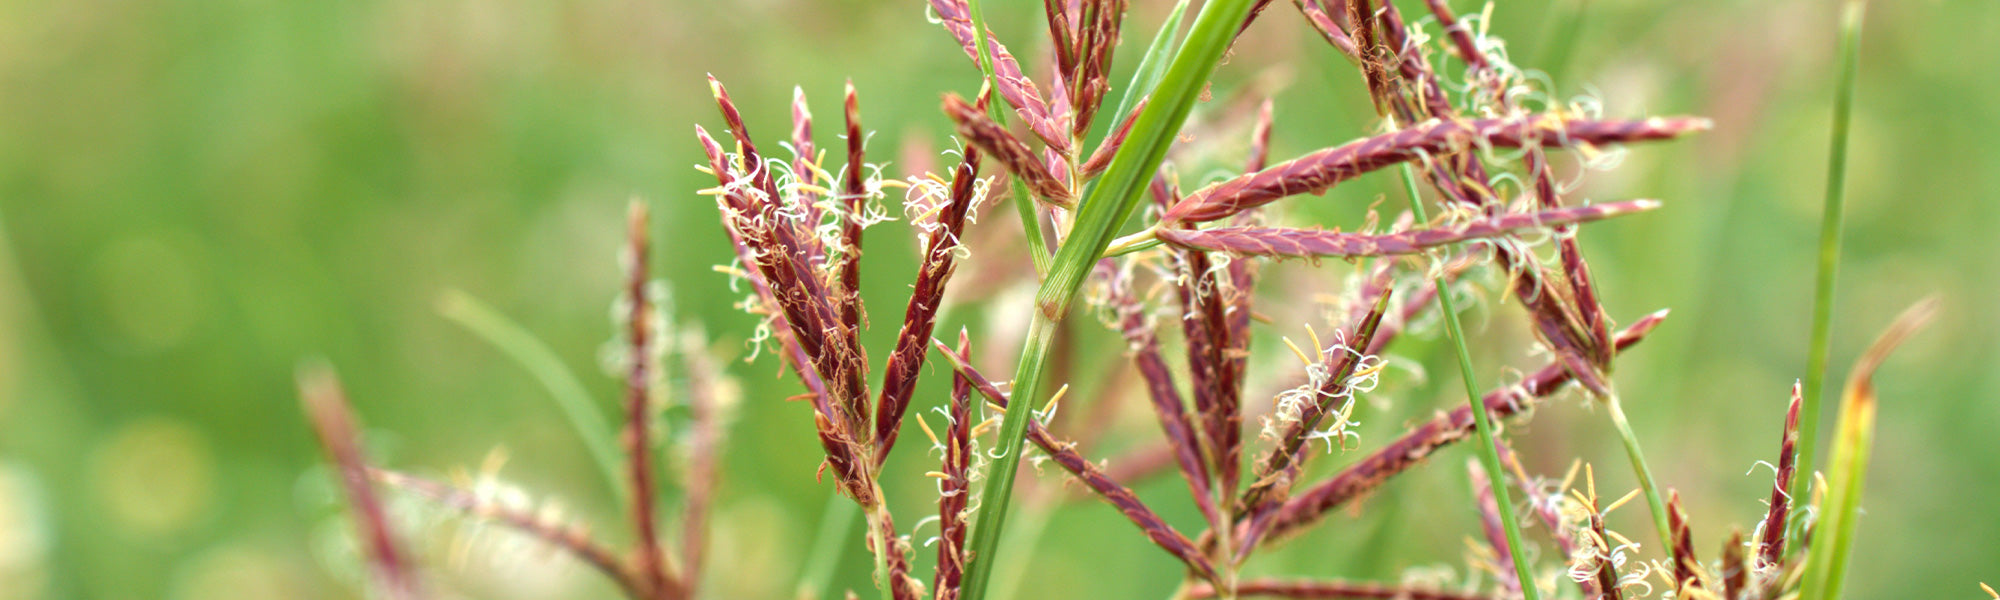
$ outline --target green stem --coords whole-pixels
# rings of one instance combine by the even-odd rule
[[[1849,125],[1858,69],[1858,45],[1865,5],[1864,0],[1849,0],[1843,11],[1839,74],[1835,92],[1827,181],[1819,243],[1818,270],[1815,289],[1814,308],[1807,372],[1803,383],[1798,453],[1798,464],[1808,476],[1795,478],[1790,494],[1794,498],[1802,498],[1815,467],[1818,431],[1821,420],[1824,382],[1830,356],[1831,317],[1843,229],[1845,182]]]
[[[1011,178],[1012,201],[1021,220],[1031,253],[1031,260],[1038,274],[1046,274],[1049,267],[1050,253],[1033,199],[1026,187],[1018,178]],[[990,88],[997,87],[980,0],[968,0],[967,4],[974,35],[976,53],[986,86]],[[1006,112],[1002,107],[1004,100],[988,98],[986,104],[988,116],[996,123],[1003,127],[1007,125]]]
[[[1512,508],[1511,493],[1502,481],[1504,472],[1497,449],[1490,417],[1477,387],[1477,380],[1461,324],[1445,278],[1440,274],[1434,280],[1436,295],[1449,337],[1454,344],[1459,366],[1479,439],[1479,459],[1487,472],[1493,474],[1494,481],[1491,486],[1516,573],[1525,600],[1538,600],[1539,593],[1522,540],[1517,519]],[[1428,222],[1427,212],[1418,190],[1414,172],[1409,163],[1402,163],[1401,168],[1402,180],[1417,222]]]
[[[1615,393],[1605,402],[1615,428],[1621,439],[1625,451],[1641,486],[1664,548],[1671,548],[1673,541],[1667,511],[1653,476],[1645,459],[1637,438],[1630,424]]]
[[[1072,234],[1060,247],[1042,283],[1012,388],[1015,392],[1003,418],[998,445],[1001,452],[990,462],[968,546],[970,557],[963,588],[964,600],[983,600],[993,569],[1023,449],[1025,427],[1036,405],[1035,391],[1040,389],[1053,334],[1087,276],[1117,230],[1136,207],[1147,182],[1155,175],[1204,84],[1252,7],[1252,0],[1215,0],[1204,5],[1182,46],[1102,177],[1081,202]]]

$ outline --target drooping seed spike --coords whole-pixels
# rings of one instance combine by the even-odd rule
[[[1650,119],[1635,121],[1569,121],[1541,116],[1459,121],[1426,121],[1401,130],[1369,137],[1304,155],[1254,173],[1213,184],[1193,192],[1168,211],[1163,220],[1185,222],[1209,222],[1292,195],[1320,192],[1359,175],[1393,165],[1464,148],[1473,143],[1506,148],[1532,144],[1554,147],[1624,143],[1669,138],[1708,127],[1706,119]]]
[[[1354,234],[1312,229],[1233,227],[1193,230],[1162,228],[1154,234],[1162,241],[1183,248],[1255,256],[1306,258],[1338,257],[1343,258],[1407,255],[1471,240],[1495,238],[1527,230],[1601,220],[1656,209],[1660,204],[1649,199],[1552,210],[1528,214],[1510,214],[1460,225],[1387,234]]]

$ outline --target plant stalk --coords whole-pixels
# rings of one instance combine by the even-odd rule
[[[1830,358],[1831,318],[1837,272],[1841,251],[1844,210],[1848,133],[1858,69],[1858,45],[1866,2],[1862,0],[1848,0],[1843,11],[1839,70],[1832,121],[1828,173],[1821,225],[1812,328],[1807,371],[1803,382],[1798,463],[1808,475],[1816,470],[1817,436],[1821,419],[1825,376]],[[1797,499],[1813,477],[1797,477],[1789,494]]]
[[[1491,485],[1516,574],[1525,600],[1539,600],[1539,591],[1532,573],[1508,489],[1501,480],[1505,475],[1496,446],[1491,418],[1484,406],[1462,327],[1445,278],[1440,275],[1434,278],[1436,293],[1448,334],[1455,347],[1459,367],[1479,440],[1478,456],[1484,469],[1496,479]],[[1401,177],[1417,222],[1428,222],[1427,212],[1417,187],[1414,170],[1407,161],[1401,165]]]

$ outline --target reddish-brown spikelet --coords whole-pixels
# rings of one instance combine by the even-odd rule
[[[1065,82],[1074,81],[1081,51],[1081,34],[1078,30],[1080,19],[1076,4],[1066,0],[1044,0],[1045,18],[1048,26],[1055,65],[1060,79]]]
[[[389,525],[388,517],[370,481],[368,465],[360,447],[357,429],[344,392],[331,370],[325,367],[310,367],[301,371],[298,382],[302,407],[329,460],[333,462],[340,483],[348,498],[359,540],[381,588],[391,599],[412,600],[422,595],[412,561],[398,541]]]
[[[710,506],[717,488],[717,457],[722,443],[723,429],[717,386],[721,371],[713,362],[699,342],[699,337],[687,337],[680,351],[686,375],[691,426],[683,506],[681,557],[684,567],[681,596],[691,598],[696,597],[706,551]]]
[[[841,195],[847,212],[841,231],[841,245],[845,252],[839,267],[838,287],[840,295],[845,299],[842,303],[842,318],[844,326],[857,330],[863,326],[865,314],[859,292],[860,281],[859,260],[862,253],[863,222],[868,196],[864,145],[866,138],[861,128],[858,98],[852,80],[847,80],[844,89],[844,111],[846,162],[843,170]]]
[[[1518,147],[1525,143],[1555,146],[1608,144],[1667,138],[1708,127],[1706,120],[1686,118],[1627,121],[1567,121],[1539,116],[1461,121],[1432,121],[1317,151],[1254,173],[1213,184],[1191,193],[1169,210],[1162,220],[1176,222],[1201,222],[1217,220],[1295,194],[1316,193],[1368,172],[1476,142],[1499,147]]]
[[[1483,52],[1479,50],[1467,26],[1458,19],[1444,0],[1426,0],[1426,5],[1437,19],[1439,25],[1446,33],[1460,57],[1474,70],[1483,70],[1488,68],[1488,62]]]
[[[1592,553],[1590,560],[1594,562],[1593,577],[1587,580],[1588,588],[1584,591],[1587,598],[1594,591],[1598,600],[1624,600],[1619,583],[1620,577],[1616,561],[1611,559],[1611,552],[1614,546],[1603,519],[1603,515],[1594,491],[1588,499],[1588,525],[1589,530],[1587,542]]]
[[[1181,303],[1181,316],[1195,410],[1201,422],[1220,494],[1225,503],[1232,500],[1239,484],[1241,456],[1241,384],[1229,364],[1231,353],[1242,348],[1230,326],[1226,305],[1232,283],[1225,270],[1216,269],[1207,253],[1197,250],[1182,250],[1177,261],[1180,285],[1176,287]],[[1230,512],[1233,507],[1223,506],[1224,512]]]
[[[793,102],[791,106],[792,116],[791,143],[796,154],[792,168],[793,174],[799,183],[807,185],[819,185],[818,174],[812,130],[812,116],[802,87],[795,87]],[[817,195],[810,191],[798,190],[798,202],[805,216],[803,223],[816,224],[821,221],[822,210],[817,201]]]
[[[1056,439],[1037,420],[1028,421],[1027,439],[1046,452],[1054,461],[1138,526],[1153,542],[1181,560],[1201,578],[1213,580],[1218,576],[1214,566],[1200,551],[1191,540],[1171,526],[1132,492],[1112,479],[1099,467],[1076,452],[1071,443]],[[973,387],[991,402],[1004,408],[1008,398],[989,380],[972,367],[967,360],[939,342],[936,348],[951,361],[955,369],[972,383]]]
[[[1509,214],[1459,225],[1387,234],[1361,234],[1311,229],[1232,227],[1201,230],[1161,229],[1154,233],[1162,241],[1182,248],[1256,256],[1315,258],[1320,257],[1340,257],[1344,258],[1414,254],[1464,241],[1498,237],[1524,230],[1594,221],[1656,209],[1660,203],[1648,199],[1559,209],[1527,214]]]
[[[552,520],[543,515],[498,503],[473,492],[434,480],[405,473],[370,467],[368,475],[385,486],[398,489],[480,519],[503,525],[562,550],[607,576],[629,596],[643,599],[640,577],[629,563],[614,550],[602,545],[592,538],[587,527],[580,524],[566,524]]]
[[[1269,532],[1254,537],[1262,539],[1278,539],[1298,529],[1316,522],[1330,511],[1374,490],[1388,479],[1413,467],[1438,449],[1472,436],[1474,425],[1470,407],[1462,407],[1414,428],[1395,441],[1344,469],[1326,481],[1295,496],[1278,508],[1267,526]],[[1507,418],[1529,410],[1534,404],[1573,380],[1571,373],[1560,365],[1547,365],[1513,386],[1491,392],[1482,397],[1482,403],[1494,418]],[[1664,310],[1640,319],[1618,334],[1617,347],[1622,350],[1639,341],[1666,317]]]
[[[655,499],[654,469],[651,464],[652,447],[649,441],[651,406],[650,393],[652,382],[651,362],[652,336],[650,329],[652,308],[647,293],[649,245],[647,209],[644,204],[636,201],[630,205],[628,221],[627,272],[625,295],[627,335],[625,386],[625,427],[621,438],[625,444],[628,482],[632,496],[629,503],[637,546],[633,555],[644,588],[656,594],[676,586],[666,572],[664,552],[659,540]]]
[[[1361,582],[1266,579],[1246,579],[1236,583],[1237,597],[1259,597],[1340,600],[1498,600],[1496,596],[1489,595]],[[1196,600],[1218,597],[1214,585],[1196,584],[1189,589],[1186,598]]]
[[[1360,60],[1359,52],[1353,39],[1324,9],[1306,0],[1293,0],[1294,5],[1298,8],[1317,33],[1344,56],[1352,60]]]
[[[1102,263],[1099,268],[1114,271],[1108,278],[1109,298],[1133,362],[1147,386],[1148,394],[1164,434],[1198,508],[1213,526],[1223,522],[1211,492],[1211,473],[1203,453],[1203,447],[1191,425],[1185,402],[1159,349],[1157,338],[1145,314],[1145,308],[1133,292],[1129,275]]]
[[[1082,4],[1083,11],[1079,19],[1080,30],[1077,42],[1079,46],[1078,64],[1074,72],[1064,74],[1072,89],[1070,93],[1075,114],[1071,127],[1071,134],[1079,139],[1087,134],[1095,114],[1099,110],[1108,87],[1108,73],[1113,54],[1117,44],[1126,7],[1126,0],[1085,0]]]
[[[1795,381],[1792,392],[1781,442],[1779,460],[1775,468],[1774,487],[1759,541],[1756,564],[1759,572],[1781,564],[1786,542],[1785,524],[1789,515],[1791,499],[1787,492],[1791,487],[1796,471],[1797,447],[1799,436],[1799,423],[1802,400],[1801,384]]]
[[[985,113],[956,95],[947,93],[943,102],[943,110],[955,123],[958,134],[970,145],[992,156],[1028,187],[1041,200],[1061,206],[1073,206],[1074,200],[1069,190],[1025,144],[987,117]]]
[[[1060,153],[1068,156],[1071,151],[1068,128],[1059,126],[1036,86],[1023,72],[1018,62],[989,30],[985,36],[993,70],[993,85],[1007,102],[1015,107],[1017,116],[1039,137]],[[974,30],[966,0],[930,0],[930,4],[941,22],[975,64],[980,62]]]
[[[1564,274],[1573,294],[1578,316],[1590,335],[1590,357],[1598,369],[1608,369],[1612,357],[1609,319],[1598,298],[1588,265],[1584,262],[1573,226],[1558,226],[1555,231]],[[1535,173],[1534,195],[1541,210],[1559,209],[1561,204],[1552,169],[1544,150],[1538,147],[1529,150],[1529,167]]]
[[[1724,600],[1736,600],[1743,597],[1748,588],[1750,569],[1745,552],[1745,541],[1743,533],[1739,530],[1733,530],[1731,535],[1726,541],[1722,549],[1721,577],[1724,588]]]
[[[1353,394],[1350,378],[1362,360],[1361,352],[1370,346],[1386,311],[1392,294],[1383,293],[1378,295],[1372,307],[1359,321],[1346,328],[1342,335],[1351,346],[1326,349],[1319,358],[1327,377],[1312,393],[1314,401],[1302,404],[1277,442],[1260,463],[1255,479],[1244,495],[1243,504],[1246,509],[1261,512],[1270,510],[1276,502],[1280,502],[1291,487],[1305,457],[1303,451],[1309,434],[1317,429],[1324,418],[1340,408],[1335,404]]]
[[[1686,597],[1685,593],[1690,590],[1702,589],[1703,585],[1698,574],[1700,563],[1694,552],[1691,530],[1677,490],[1670,490],[1667,505],[1669,528],[1672,536],[1670,552],[1675,582],[1675,589],[1683,594],[1676,597]]]
[[[831,296],[806,258],[797,230],[782,213],[778,197],[741,186],[740,181],[756,182],[762,169],[748,175],[730,163],[718,144],[699,127],[695,128],[720,184],[719,206],[730,229],[748,249],[752,264],[762,273],[774,303],[781,307],[795,340],[825,386],[825,400],[835,411],[828,420],[844,432],[865,431],[867,394],[865,379],[867,358],[854,328],[844,326]],[[726,119],[736,111],[721,85],[710,80]],[[747,136],[739,134],[746,169],[754,155]],[[861,457],[862,453],[856,448],[846,453]],[[855,439],[850,432],[835,438]]]
[[[971,492],[969,478],[972,448],[971,384],[962,374],[954,372],[948,413],[949,422],[945,439],[939,499],[939,548],[934,583],[936,600],[956,600],[961,594],[960,583],[966,561],[964,549],[968,527],[965,513]],[[960,356],[970,356],[969,339],[965,331],[961,330],[957,348]]]
[[[1493,574],[1505,592],[1502,596],[1513,597],[1520,594],[1522,583],[1517,576],[1512,552],[1508,543],[1502,521],[1501,508],[1497,503],[1491,480],[1475,458],[1467,461],[1468,474],[1475,494],[1475,505],[1480,516],[1481,531],[1495,559]],[[1496,446],[1505,445],[1496,439]]]
[[[743,199],[740,195],[723,194],[718,200],[724,227],[730,238],[738,261],[749,268],[743,271],[751,283],[757,300],[753,310],[769,319],[773,337],[778,340],[783,357],[813,396],[815,407],[828,410],[826,402],[829,397],[817,370],[811,367],[811,359],[799,345],[783,310],[758,266],[758,256],[735,227],[735,219],[732,206]],[[696,126],[696,134],[710,161],[710,168],[715,171],[719,184],[726,186],[730,181],[729,172],[725,170],[726,158],[720,145],[701,126]]]
[[[1091,179],[1102,173],[1109,165],[1111,160],[1128,135],[1137,117],[1146,106],[1150,98],[1141,98],[1132,109],[1106,137],[1079,168],[1075,179],[1082,180]]]
[[[885,366],[881,393],[876,405],[874,440],[875,465],[883,464],[895,442],[922,368],[946,286],[956,267],[956,254],[969,212],[976,197],[980,154],[975,150],[968,149],[954,174],[949,197],[940,210],[928,216],[919,215],[916,220],[933,219],[931,224],[912,223],[931,230],[926,234],[924,253],[894,349]]]

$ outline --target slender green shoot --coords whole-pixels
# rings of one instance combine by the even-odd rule
[[[1835,89],[1826,193],[1823,206],[1813,318],[1807,370],[1803,381],[1798,464],[1809,474],[1816,469],[1817,434],[1821,420],[1824,382],[1830,356],[1831,320],[1837,271],[1841,250],[1844,210],[1848,134],[1858,66],[1858,47],[1866,4],[1865,0],[1849,0],[1844,7],[1840,48],[1840,69]],[[1793,483],[1792,497],[1798,498],[1810,477],[1800,477]]]
[[[1100,180],[1081,201],[1074,231],[1059,249],[1042,284],[1012,387],[1016,395],[1006,411],[999,436],[1000,453],[993,457],[983,488],[968,547],[972,557],[964,578],[964,599],[983,600],[995,564],[1023,448],[1026,425],[1037,402],[1031,397],[1040,386],[1054,333],[1087,275],[1118,229],[1136,207],[1147,183],[1158,169],[1211,72],[1216,67],[1254,2],[1250,0],[1217,0],[1204,4],[1187,37]]]
[[[1847,380],[1829,465],[1829,480],[1818,505],[1818,517],[1807,553],[1804,578],[1801,583],[1799,600],[1828,600],[1840,598],[1861,510],[1860,503],[1871,453],[1878,402],[1872,380],[1873,374],[1895,348],[1924,325],[1936,312],[1940,302],[1934,297],[1920,302],[1903,312],[1859,359]]]
[[[1493,474],[1492,490],[1516,573],[1525,600],[1538,600],[1539,593],[1522,538],[1508,487],[1503,480],[1505,475],[1496,446],[1491,419],[1484,405],[1462,327],[1445,278],[1440,275],[1434,278],[1435,293],[1450,338],[1454,345],[1463,382],[1479,439],[1479,459],[1486,472]],[[1406,162],[1401,165],[1401,177],[1417,222],[1429,222],[1412,167]]]
[[[1673,543],[1671,528],[1666,506],[1637,438],[1623,410],[1618,396],[1614,393],[1606,401],[1606,407],[1639,483],[1658,531],[1663,548],[1671,548]]]
[[[848,541],[859,514],[859,506],[838,492],[829,494],[829,498],[800,576],[795,595],[798,600],[818,600],[824,597],[833,575],[850,543]]]
[[[1049,268],[1050,255],[1045,234],[1032,197],[1024,184],[1017,178],[1010,178],[1012,199],[1019,217],[1021,218],[1031,254],[1031,260],[1038,274],[1045,274]],[[967,0],[968,11],[974,32],[975,48],[986,86],[997,87],[991,55],[987,38],[987,29],[981,8],[981,0]],[[1003,107],[1004,101],[990,97],[987,101],[988,117],[1004,128],[1007,124],[1006,113]]]
[[[615,437],[606,419],[593,405],[581,381],[545,343],[496,310],[461,291],[449,290],[439,301],[438,310],[446,318],[459,324],[506,354],[529,372],[548,392],[565,416],[618,498],[626,498],[626,482]]]

